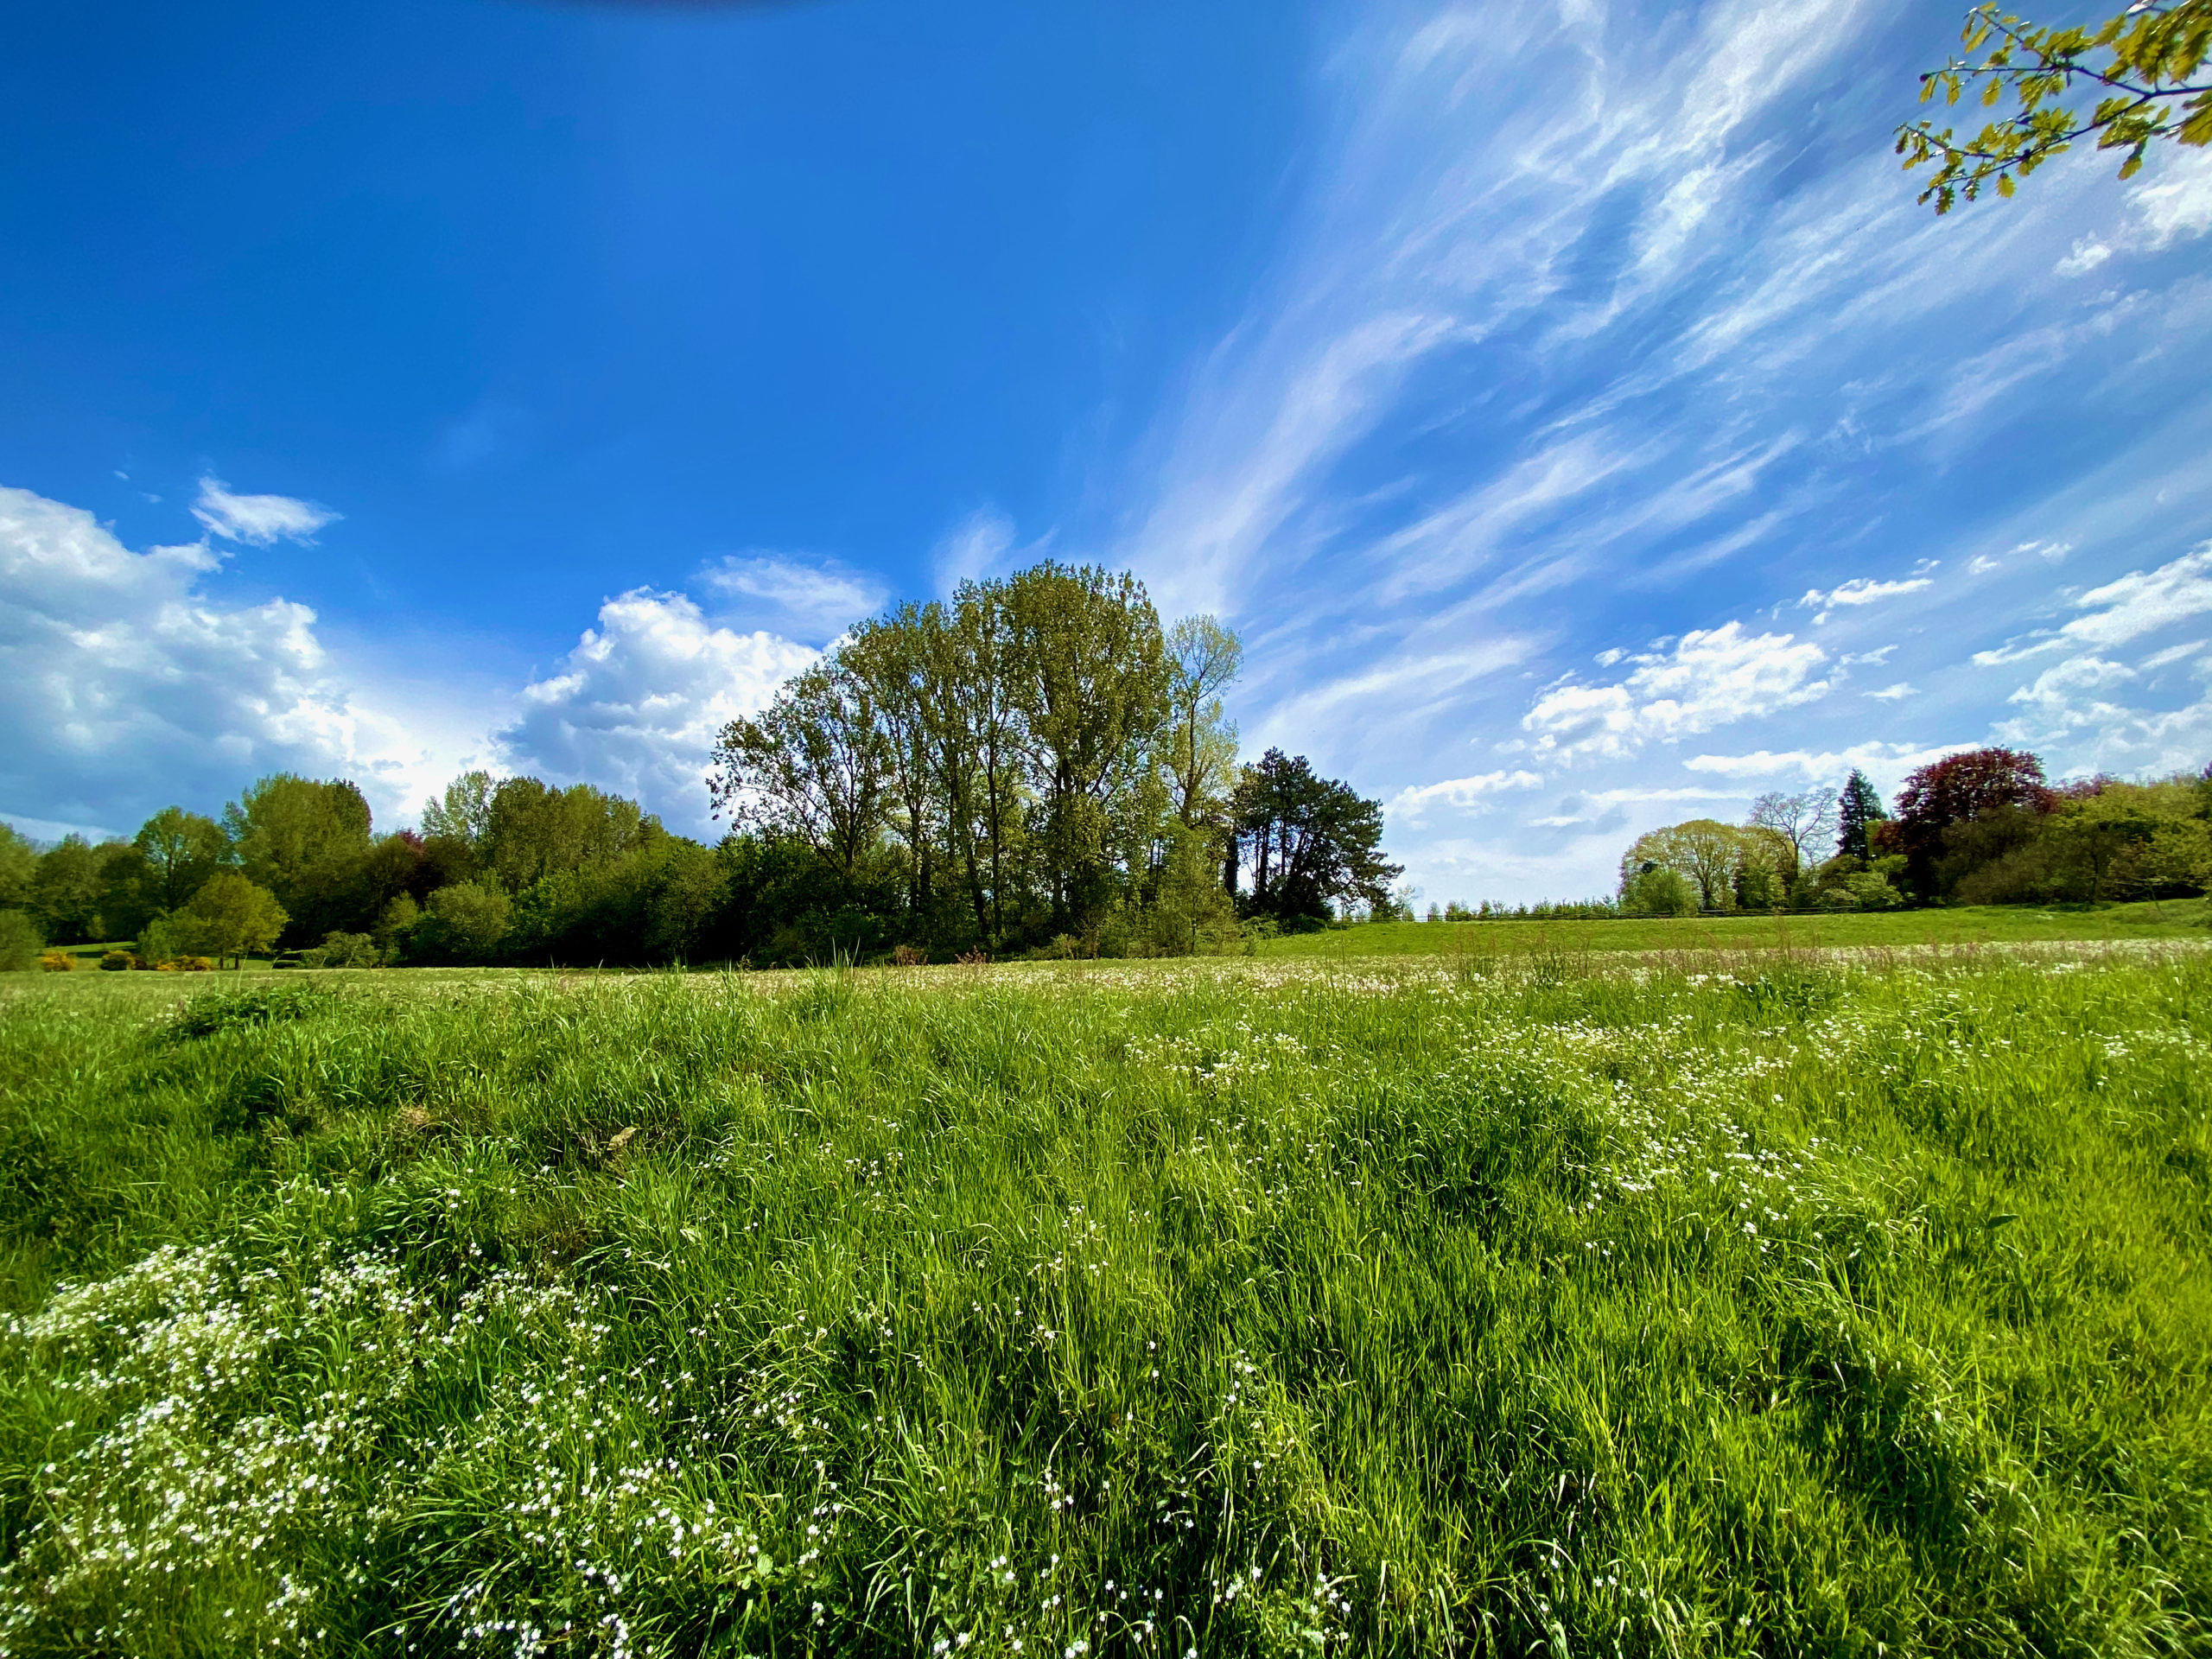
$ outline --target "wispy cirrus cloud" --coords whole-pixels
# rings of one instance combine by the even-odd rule
[[[890,592],[881,579],[836,561],[755,550],[712,560],[697,575],[696,584],[715,597],[722,607],[752,626],[817,643],[826,642],[883,606]]]
[[[307,501],[283,495],[232,493],[222,481],[209,476],[201,478],[192,514],[208,532],[231,541],[264,547],[283,539],[311,543],[315,532],[343,517],[334,510]]]
[[[1688,9],[1476,14],[1457,6],[1363,10],[1328,60],[1313,182],[1272,276],[1194,370],[1138,460],[1137,510],[1110,539],[1174,611],[1197,603],[1229,613],[1250,641],[1245,731],[1305,748],[1394,802],[1394,843],[1421,880],[1429,856],[1526,873],[1555,855],[1515,846],[1517,833],[1610,868],[1596,842],[1669,805],[1649,775],[1685,737],[1738,726],[1753,753],[1815,760],[1939,754],[2020,715],[1955,662],[1955,648],[2066,574],[2094,591],[2126,525],[2185,524],[2204,496],[2168,485],[2204,395],[2178,372],[2177,350],[2202,349],[2212,316],[2183,271],[2140,263],[2196,235],[2194,172],[2115,193],[2103,168],[2047,168],[2018,204],[1937,221],[1897,175],[1886,138],[1924,58],[1948,43],[1901,0],[1833,5],[1723,3]],[[1489,840],[1444,830],[1469,748],[1588,778],[1595,787],[1558,811],[1510,791],[1467,798]],[[2170,388],[2171,446],[2112,442],[2037,466],[2046,410],[2065,410],[2067,430],[2144,405],[2115,364]],[[2107,293],[2051,269],[2086,236],[2099,281],[2127,280]],[[1859,664],[1890,667],[1859,696],[1831,696]],[[1514,644],[1478,674],[1448,671],[1503,640]],[[1817,642],[1776,626],[1794,607],[1821,631]]]

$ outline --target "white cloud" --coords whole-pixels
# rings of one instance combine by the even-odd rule
[[[2075,617],[2057,629],[2042,629],[2006,641],[2002,646],[1974,652],[1973,664],[1984,667],[2005,665],[2044,653],[2086,646],[2109,650],[2212,610],[2212,543],[2149,572],[2135,571],[2071,598],[2073,607],[2090,613]]]
[[[1740,755],[1701,754],[1687,759],[1683,764],[1690,771],[1747,779],[1768,780],[1791,778],[1840,781],[1855,766],[1879,784],[1892,784],[1910,771],[1976,746],[1964,743],[1929,746],[1872,741],[1836,750],[1758,751]]]
[[[2203,648],[2208,642],[2201,639],[2183,642],[2160,651],[2144,659],[2140,666],[2145,672],[2161,669],[2184,659]]]
[[[1892,643],[1862,652],[1845,653],[1838,658],[1840,664],[1846,667],[1864,664],[1878,665],[1885,662],[1897,648]]]
[[[315,532],[343,515],[307,501],[275,494],[243,494],[231,493],[219,480],[203,476],[193,514],[208,532],[237,542],[265,547],[281,539],[310,543]]]
[[[2137,571],[2082,594],[2075,601],[2075,607],[2095,613],[2074,619],[2059,630],[2060,639],[2107,648],[2128,642],[2183,620],[2212,610],[2212,542],[2149,573]]]
[[[1016,540],[1014,521],[994,507],[985,506],[974,512],[937,544],[932,561],[938,591],[942,597],[950,597],[962,582],[1005,573]]]
[[[2107,245],[2091,238],[2084,237],[2075,241],[2070,252],[2053,266],[2055,273],[2063,277],[2078,276],[2094,270],[2111,257],[2113,250]]]
[[[1689,632],[1669,651],[1653,651],[1630,659],[1639,665],[1624,682],[1606,686],[1558,685],[1541,694],[1521,722],[1534,735],[1534,752],[1566,760],[1626,757],[1650,739],[1669,741],[1816,700],[1833,689],[1834,679],[1814,677],[1827,659],[1820,647],[1787,634],[1747,634],[1738,621],[1714,629]]]
[[[699,583],[729,603],[743,620],[759,627],[815,642],[826,642],[883,607],[889,592],[876,577],[830,560],[806,560],[779,553],[759,552],[726,556],[702,569]]]
[[[2167,710],[2133,707],[2120,699],[2142,678],[2139,670],[2091,653],[2057,663],[2012,693],[2009,700],[2020,714],[1993,728],[1995,741],[2041,749],[2057,774],[2105,771],[2131,772],[2196,770],[2212,751],[2212,696]]]
[[[1867,697],[1884,702],[1895,701],[1918,695],[1916,689],[1907,682],[1899,682],[1886,687],[1864,693]]]
[[[15,816],[128,830],[171,800],[213,809],[256,776],[279,768],[353,777],[382,815],[408,805],[457,758],[451,732],[363,691],[323,646],[312,609],[280,597],[249,606],[227,603],[207,587],[221,559],[204,544],[130,550],[87,512],[20,489],[0,487],[0,810]]]
[[[1814,620],[1816,625],[1827,622],[1834,607],[1855,607],[1931,588],[1932,577],[1916,575],[1904,579],[1885,581],[1855,577],[1827,590],[1808,589],[1797,602],[1800,608],[1818,608],[1820,613]]]
[[[2194,238],[2212,230],[2212,157],[2201,149],[2193,151],[2169,149],[2157,177],[2138,186],[2130,196],[2138,234],[2152,249],[2162,249],[2176,240]]]
[[[1525,770],[1499,771],[1402,790],[1388,803],[1386,811],[1393,818],[1419,823],[1430,807],[1443,806],[1464,811],[1484,810],[1489,804],[1487,798],[1500,792],[1539,788],[1543,783],[1542,774]]]
[[[536,771],[555,781],[587,781],[617,793],[639,798],[682,832],[711,832],[704,778],[714,740],[724,723],[765,706],[779,683],[807,665],[818,654],[803,644],[765,632],[740,632],[712,623],[686,594],[637,588],[603,603],[596,628],[586,630],[558,673],[524,687],[520,715],[498,736],[516,769]]]

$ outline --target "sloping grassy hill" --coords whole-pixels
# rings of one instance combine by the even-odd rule
[[[1954,970],[1583,973],[1539,964],[1220,965],[744,976],[270,979],[239,991],[125,975],[16,981],[0,1012],[0,1649],[14,1654],[2170,1654],[2212,1643],[2212,961],[1994,962]]]

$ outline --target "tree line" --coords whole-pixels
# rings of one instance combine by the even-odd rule
[[[2051,785],[2037,755],[1993,747],[1949,756],[1911,772],[1891,804],[1855,768],[1840,791],[1762,795],[1742,825],[1701,818],[1655,830],[1639,837],[1623,857],[1618,910],[1624,914],[1668,915],[1743,910],[1881,910],[1909,905],[2097,902],[2195,895],[2212,884],[2212,768],[2135,782],[2104,776]]]
[[[906,606],[865,623],[779,690],[766,709],[721,732],[707,781],[728,832],[713,846],[671,832],[635,802],[593,787],[469,772],[423,806],[418,829],[379,833],[356,785],[281,773],[261,779],[214,816],[165,807],[125,841],[70,836],[43,849],[0,824],[0,959],[13,963],[43,943],[117,942],[118,964],[234,960],[273,950],[309,965],[532,963],[630,965],[721,960],[781,964],[845,958],[1162,954],[1222,948],[1255,931],[1319,925],[1343,906],[1385,905],[1399,868],[1381,857],[1381,806],[1276,749],[1244,766],[1221,697],[1242,664],[1237,637],[1209,616],[1163,627],[1141,584],[1122,573],[1046,563],[1003,579],[966,583],[950,602]]]

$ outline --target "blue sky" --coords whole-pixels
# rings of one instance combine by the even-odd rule
[[[1134,567],[1169,614],[1211,609],[1245,634],[1249,670],[1233,702],[1249,749],[1281,743],[1389,803],[1391,848],[1433,899],[1600,892],[1637,830],[1866,768],[1885,785],[1942,747],[2001,740],[2037,748],[2056,773],[2167,768],[2212,760],[2211,156],[2163,156],[2126,187],[2095,155],[2054,164],[2013,201],[1934,219],[1895,168],[1886,135],[1955,39],[1948,12],[1905,3],[1522,7],[922,3],[634,7],[452,3],[43,11],[10,22],[0,155],[0,812],[33,832],[123,830],[171,799],[210,808],[277,766],[355,777],[388,825],[465,763],[601,783],[703,833],[705,744],[858,614],[1045,556]]]

